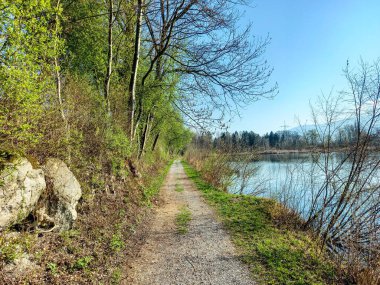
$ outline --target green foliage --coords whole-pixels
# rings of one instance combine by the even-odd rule
[[[186,147],[189,143],[191,141],[192,135],[191,131],[184,126],[183,120],[177,112],[170,108],[167,111],[164,107],[163,112],[165,112],[161,121],[160,129],[163,143],[164,143],[165,147],[170,153],[175,155],[179,154],[183,154]]]
[[[63,11],[66,20],[63,23],[64,31],[70,31],[63,34],[66,41],[68,58],[64,61],[64,67],[71,72],[88,78],[93,82],[100,83],[103,79],[106,69],[107,25],[107,17],[93,17],[93,15],[98,15],[106,12],[104,4],[98,1],[85,0],[83,1],[64,1],[69,8]]]
[[[123,249],[124,249],[125,245],[122,235],[119,233],[113,235],[111,240],[110,242],[110,246],[113,251],[117,252]]]
[[[35,237],[27,234],[19,234],[15,235],[7,236],[5,232],[0,235],[0,261],[4,261],[7,263],[11,262],[18,258],[20,258],[23,254],[27,253],[31,250],[32,246],[35,241]]]
[[[176,216],[175,222],[176,224],[177,230],[179,234],[186,234],[188,231],[188,227],[189,223],[191,220],[191,213],[188,208],[184,206],[185,207],[181,207],[179,212]]]
[[[15,152],[5,150],[1,150],[0,148],[0,174],[4,168],[6,163],[12,162],[16,160],[19,156],[19,154]],[[4,181],[0,181],[0,186],[1,186]]]
[[[149,177],[148,187],[142,187],[144,200],[145,204],[150,207],[152,206],[152,198],[156,196],[159,192],[159,191],[168,172],[173,161],[170,161],[172,162],[168,163],[164,170],[156,177]]]
[[[129,138],[123,130],[116,127],[111,130],[107,130],[105,140],[106,138],[106,146],[109,153],[108,157],[109,156],[111,160],[112,170],[114,174],[121,175],[126,174],[125,169],[125,162],[127,157],[130,157],[131,153],[131,146]]]
[[[80,236],[80,231],[75,229],[71,229],[71,230],[64,231],[60,233],[61,237],[65,240],[69,240],[76,237]]]
[[[91,178],[90,184],[91,188],[96,189],[104,189],[105,187],[105,183],[104,179],[100,173],[95,173]]]
[[[0,166],[8,161],[12,153],[21,153],[25,156],[34,158],[36,166],[48,157],[58,157],[65,161],[80,182],[83,194],[77,210],[91,217],[96,215],[92,202],[102,201],[100,210],[106,210],[110,217],[113,212],[103,202],[113,200],[113,196],[99,197],[105,193],[97,190],[112,189],[119,193],[124,190],[120,203],[124,200],[132,206],[132,210],[118,211],[120,219],[131,219],[140,206],[151,206],[160,188],[169,168],[162,172],[153,167],[161,167],[163,161],[169,161],[171,153],[178,153],[187,143],[189,132],[185,129],[180,114],[172,105],[178,81],[177,75],[171,75],[160,83],[149,77],[146,87],[141,87],[141,73],[138,74],[138,105],[135,113],[142,111],[134,142],[130,140],[128,116],[128,81],[133,50],[134,3],[126,1],[115,2],[115,10],[120,9],[121,13],[115,13],[114,29],[113,62],[110,91],[111,112],[106,111],[104,96],[104,79],[107,67],[107,31],[108,21],[107,17],[108,1],[84,0],[79,1],[23,0],[4,0],[0,5],[0,151]],[[78,271],[77,275],[86,274],[86,270],[95,263],[90,253],[77,247],[78,240],[87,235],[82,232],[69,231],[60,234],[52,233],[63,246],[65,253],[70,255],[70,268],[57,266],[64,263],[49,258],[43,265],[52,275]],[[1,262],[10,262],[27,251],[26,245],[18,241],[5,241],[0,238]],[[99,242],[114,256],[125,247],[125,233],[120,230],[104,235]],[[139,144],[148,113],[151,117],[143,160],[137,161]],[[135,161],[139,172],[144,176],[136,182],[126,177],[129,172],[126,162],[130,159]],[[141,59],[142,70],[146,69],[149,63],[148,59]],[[157,148],[153,151],[153,140],[159,134]],[[77,260],[72,261],[73,255],[78,256]],[[132,224],[130,228],[134,231],[136,225]],[[78,219],[78,225],[84,220]]]
[[[58,266],[57,264],[53,262],[49,262],[47,265],[47,269],[51,272],[51,274],[55,276],[56,275],[58,274]]]
[[[125,132],[124,132],[119,128],[115,128],[112,132],[108,132],[106,135],[107,148],[115,154],[121,157],[125,157],[129,156],[131,152],[131,148],[128,137],[127,137]]]
[[[113,284],[117,285],[121,283],[122,277],[122,270],[119,268],[117,268],[112,271],[111,280],[111,284]]]
[[[22,252],[19,247],[17,243],[9,242],[10,243],[5,243],[0,245],[1,259],[5,261],[6,262],[11,262],[17,258],[17,257],[21,256]]]
[[[251,196],[230,194],[218,190],[202,180],[199,174],[188,164],[184,162],[185,172],[193,180],[208,202],[216,208],[224,224],[231,234],[234,242],[243,255],[243,261],[249,264],[252,272],[260,284],[333,284],[336,273],[332,264],[325,255],[319,251],[318,243],[310,237],[308,233],[279,225],[275,217],[279,214],[274,211],[282,208],[276,207],[276,202],[270,199],[260,198]]]
[[[84,270],[88,269],[91,262],[93,261],[93,257],[91,256],[85,256],[78,259],[73,266],[74,269],[80,270]]]
[[[48,91],[52,86],[52,59],[57,55],[58,51],[55,47],[57,43],[57,27],[50,25],[56,14],[60,14],[60,9],[55,9],[48,0],[41,1],[6,0],[2,2],[2,8],[0,12],[0,37],[1,53],[0,78],[0,145],[7,149],[24,149],[37,143],[41,136],[36,124],[42,113],[43,93]]]

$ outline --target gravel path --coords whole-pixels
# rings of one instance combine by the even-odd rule
[[[176,161],[171,168],[161,192],[162,205],[158,209],[146,242],[136,260],[131,264],[131,268],[125,284],[147,285],[152,284],[156,285],[187,284],[235,284],[239,285],[256,284],[251,280],[249,270],[240,262],[228,235],[224,230],[221,224],[216,219],[214,214],[210,208],[203,200],[193,184],[186,175],[180,162]],[[175,224],[175,218],[180,208],[186,206],[191,212],[191,220],[187,234],[178,234]],[[182,192],[176,192],[176,184],[184,186]]]

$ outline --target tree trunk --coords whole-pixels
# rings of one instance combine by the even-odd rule
[[[129,118],[130,136],[131,142],[134,138],[134,119],[136,104],[136,83],[138,67],[140,52],[141,32],[142,12],[143,0],[137,0],[137,18],[136,23],[135,40],[135,44],[131,75],[129,87],[129,101],[128,105],[129,111]]]
[[[113,45],[112,31],[113,27],[113,0],[109,0],[109,5],[108,10],[109,8],[108,29],[108,43],[107,70],[105,79],[104,90],[104,96],[106,103],[106,108],[109,116],[110,114],[111,116],[111,112],[109,99],[110,85],[112,69]]]
[[[59,47],[57,41],[54,46],[54,52],[55,50],[54,59],[54,64],[56,80],[56,89],[59,107],[60,113],[64,124],[66,140],[67,140],[67,156],[69,164],[71,161],[71,153],[70,136],[71,138],[70,131],[70,126],[68,120],[68,118],[65,113],[63,105],[62,92],[61,76],[60,72],[60,68],[58,59],[59,53]],[[57,13],[56,17],[55,21],[56,21],[55,25],[56,31],[55,30],[56,35],[55,35],[58,42],[59,32],[59,18]],[[57,1],[57,11],[60,5],[60,1]]]
[[[60,68],[58,63],[57,54],[54,58],[54,62],[56,74],[56,90],[58,99],[59,107],[62,119],[66,124],[66,120],[67,121],[65,113],[64,113],[62,96],[61,91],[61,78],[59,68]]]
[[[142,98],[140,95],[139,106],[137,117],[134,124],[134,128],[132,136],[132,138],[135,138],[138,128],[141,118],[143,114],[142,102]]]
[[[141,138],[140,149],[139,155],[138,158],[140,159],[142,156],[145,150],[145,147],[149,131],[150,122],[152,121],[152,116],[150,112],[147,117],[147,121],[145,125],[144,131]]]
[[[159,138],[160,133],[156,133],[158,134],[156,135],[152,146],[152,153],[154,151]]]

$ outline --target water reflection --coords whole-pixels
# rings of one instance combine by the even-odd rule
[[[328,196],[335,191],[345,183],[350,172],[351,164],[351,159],[348,153],[340,152],[334,153],[298,153],[276,154],[266,154],[259,156],[259,159],[250,163],[249,167],[255,170],[255,174],[243,181],[242,175],[237,174],[228,190],[232,193],[238,193],[273,198],[296,210],[297,212],[306,214],[310,209],[311,204],[321,192],[321,188],[328,184],[324,190]],[[369,174],[370,177],[367,182],[369,186],[379,184],[380,175],[379,171]],[[327,182],[329,176],[333,176],[332,180]],[[379,155],[375,154],[372,156],[378,159]],[[235,169],[239,169],[238,164],[235,163]]]

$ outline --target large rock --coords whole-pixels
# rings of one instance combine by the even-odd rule
[[[33,169],[32,164],[25,158],[20,158],[14,162],[6,164],[0,175],[0,227],[6,227],[24,219],[33,209],[46,187],[43,170],[39,169]]]
[[[55,158],[49,158],[44,166],[44,170],[47,183],[51,187],[54,197],[49,198],[47,210],[49,216],[53,217],[56,226],[58,226],[61,231],[70,229],[77,217],[76,206],[82,194],[80,184],[64,162]]]

